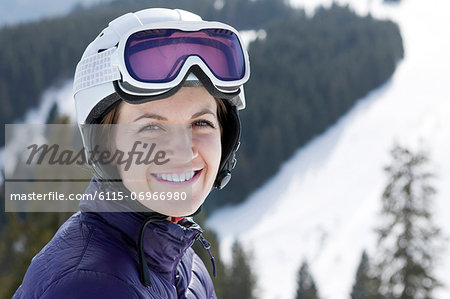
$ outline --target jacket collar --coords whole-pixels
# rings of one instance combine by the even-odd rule
[[[194,222],[191,217],[186,217],[177,223],[166,220],[150,222],[145,228],[143,243],[144,251],[149,268],[159,273],[173,283],[174,276],[178,263],[185,252],[192,244],[197,236],[203,232],[199,225]],[[144,223],[149,217],[150,213],[144,213],[133,211],[131,207],[125,203],[120,201],[102,201],[98,199],[100,192],[104,192],[108,189],[100,182],[92,179],[86,191],[86,193],[95,195],[93,200],[80,202],[80,209],[85,220],[91,217],[100,216],[108,225],[121,232],[131,240],[138,251],[139,232]]]

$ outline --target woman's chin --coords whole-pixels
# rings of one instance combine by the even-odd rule
[[[199,209],[200,205],[172,205],[168,206],[166,205],[162,207],[148,207],[150,208],[158,213],[172,217],[183,217],[191,215],[197,211]]]

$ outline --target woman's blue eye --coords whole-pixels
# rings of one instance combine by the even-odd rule
[[[210,121],[204,120],[199,120],[194,123],[195,126],[201,127],[210,126],[211,128],[215,128],[215,126]]]
[[[161,129],[159,125],[151,124],[149,125],[147,125],[143,127],[138,131],[140,132],[149,131],[153,131]]]

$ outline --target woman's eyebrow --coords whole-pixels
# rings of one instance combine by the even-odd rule
[[[164,117],[156,114],[149,113],[145,113],[141,115],[132,121],[136,121],[142,118],[151,118],[159,120],[166,120],[168,119]]]
[[[133,120],[134,122],[140,119],[145,118],[152,118],[154,119],[167,121],[167,118],[164,117],[156,114],[150,113],[144,113]],[[215,113],[214,113],[210,110],[206,108],[196,113],[191,116],[191,119],[198,117],[205,114],[210,114],[216,117]]]
[[[191,119],[194,118],[198,117],[205,114],[210,114],[214,116],[215,117],[216,117],[215,113],[214,113],[210,110],[206,108],[192,115]]]

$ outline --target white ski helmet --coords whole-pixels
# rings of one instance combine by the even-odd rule
[[[128,13],[115,19],[89,44],[76,68],[73,91],[77,118],[86,152],[93,147],[92,136],[82,129],[84,125],[97,124],[122,100],[135,104],[166,98],[174,94],[183,86],[202,84],[211,95],[222,100],[227,110],[227,116],[222,126],[222,156],[214,187],[221,189],[227,184],[231,177],[231,171],[236,163],[235,154],[239,146],[240,126],[238,111],[245,108],[245,98],[243,84],[249,79],[250,73],[248,54],[237,31],[231,26],[218,22],[203,21],[200,16],[187,11],[178,9],[152,8],[132,13]],[[171,56],[174,61],[165,60],[166,64],[157,64],[161,59],[156,53],[166,53],[175,42],[178,51]],[[99,179],[105,174],[99,165],[94,164],[93,168]],[[171,62],[172,68],[167,67]]]

